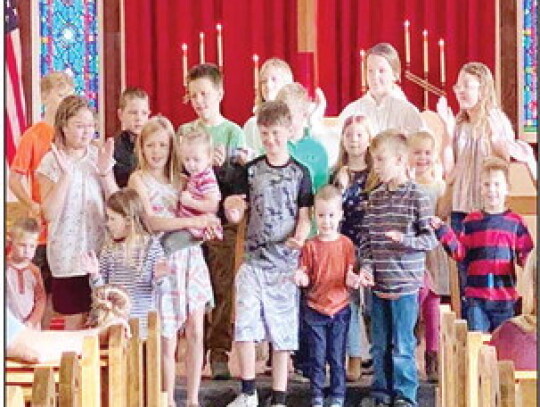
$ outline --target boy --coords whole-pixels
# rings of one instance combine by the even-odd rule
[[[215,64],[199,64],[190,69],[187,77],[188,93],[191,104],[198,118],[179,127],[177,134],[179,138],[198,129],[202,129],[211,135],[214,148],[213,165],[223,199],[230,195],[234,186],[241,178],[247,155],[244,133],[238,125],[224,118],[220,111],[220,105],[224,94],[222,73]],[[205,349],[210,352],[210,361],[213,378],[225,380],[230,378],[228,363],[232,342],[233,287],[235,271],[235,251],[237,235],[237,225],[227,224],[222,209],[218,212],[223,224],[223,239],[206,242],[203,246],[209,268],[215,302],[215,307],[207,315],[205,326]]]
[[[301,287],[307,287],[304,309],[302,316],[310,351],[310,371],[312,407],[323,407],[324,399],[324,388],[327,360],[330,367],[330,381],[328,407],[343,407],[346,389],[345,376],[345,361],[346,341],[351,315],[348,288],[358,288],[358,276],[351,271],[355,262],[354,245],[350,239],[339,233],[339,225],[343,215],[341,193],[337,188],[331,185],[326,185],[315,194],[314,211],[318,234],[306,242],[301,253],[301,268],[295,272],[295,283]]]
[[[289,353],[298,347],[298,290],[293,281],[294,273],[298,265],[298,249],[302,247],[310,229],[309,210],[313,202],[312,186],[308,169],[291,157],[287,149],[287,143],[292,134],[291,114],[286,104],[278,101],[264,103],[258,112],[257,123],[266,154],[249,163],[244,172],[244,180],[238,183],[238,195],[229,196],[224,203],[225,212],[229,220],[238,223],[242,218],[247,205],[243,198],[247,196],[250,210],[246,235],[246,260],[240,268],[236,280],[236,306],[235,339],[239,351],[242,392],[228,407],[258,407],[258,397],[255,388],[255,343],[267,338],[273,345],[272,406],[285,406]]]
[[[480,192],[484,206],[483,211],[473,211],[464,218],[462,233],[458,236],[438,218],[433,218],[431,222],[438,238],[447,252],[457,261],[463,261],[467,268],[465,295],[467,306],[466,318],[470,330],[486,332],[491,332],[506,320],[514,316],[514,304],[517,299],[515,263],[523,267],[533,247],[531,236],[521,216],[506,208],[505,201],[508,194],[508,164],[503,160],[495,157],[484,160],[480,177]]]
[[[17,198],[28,210],[28,216],[41,218],[41,198],[39,184],[36,175],[36,170],[46,152],[50,149],[54,136],[54,122],[57,109],[63,98],[73,93],[74,89],[74,82],[72,77],[64,72],[51,72],[40,79],[40,93],[44,111],[43,120],[33,125],[23,133],[10,169],[9,186],[11,190]],[[43,328],[47,328],[52,314],[51,294],[51,275],[46,255],[47,230],[45,222],[41,221],[41,231],[33,263],[41,270],[42,278],[47,295],[47,304],[42,323]],[[30,195],[26,190],[24,179],[29,178],[31,189]]]
[[[150,112],[148,95],[144,90],[134,87],[125,89],[120,96],[119,107],[117,111],[118,117],[121,123],[122,131],[115,139],[114,158],[116,162],[113,168],[114,176],[119,188],[127,186],[129,177],[136,167],[137,164],[136,155],[134,154],[135,140],[148,120]]]
[[[31,261],[35,255],[40,229],[38,221],[33,218],[22,218],[16,220],[10,231],[10,251],[7,258],[6,277],[6,300],[8,308],[19,321],[34,329],[40,329],[46,303],[46,295],[40,271]]]
[[[374,377],[372,385],[371,397],[363,400],[361,406],[393,406],[397,407],[416,406],[418,382],[415,355],[416,341],[413,331],[418,315],[418,292],[423,280],[425,269],[425,253],[437,246],[437,241],[429,224],[430,204],[428,196],[407,177],[408,149],[405,136],[392,131],[386,131],[375,137],[370,146],[374,170],[382,184],[371,192],[364,220],[368,234],[368,251],[362,250],[360,279],[363,286],[373,286],[372,315],[372,350],[374,365]]]

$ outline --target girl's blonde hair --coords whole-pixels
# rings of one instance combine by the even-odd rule
[[[92,291],[92,303],[91,308],[86,325],[90,328],[101,327],[115,320],[125,321],[127,323],[131,309],[131,300],[126,290],[120,286],[115,284],[107,284],[96,288]]]
[[[400,81],[401,73],[401,64],[398,52],[391,44],[387,43],[378,43],[367,51],[366,58],[372,55],[376,55],[385,58],[388,62],[396,79],[396,83]]]
[[[63,129],[67,124],[68,120],[78,114],[80,111],[85,109],[91,112],[95,119],[95,112],[90,106],[87,99],[78,95],[68,95],[60,103],[55,115],[55,121],[54,126],[55,130],[54,137],[54,143],[60,148],[66,148],[66,138]]]
[[[281,71],[282,75],[284,76],[287,83],[293,83],[293,73],[291,68],[289,64],[283,60],[278,58],[272,57],[274,58],[267,59],[262,65],[259,71],[259,82],[257,85],[257,93],[256,91],[254,106],[255,104],[255,114],[262,103],[266,101],[262,94],[262,78],[267,70],[273,68],[273,69]]]
[[[175,186],[180,183],[180,175],[182,172],[182,167],[179,158],[178,144],[176,140],[175,133],[172,124],[165,116],[158,115],[149,119],[149,120],[143,127],[140,134],[136,139],[135,151],[138,159],[138,169],[145,170],[149,167],[143,153],[143,147],[146,139],[151,135],[162,130],[167,134],[169,141],[169,156],[164,170],[164,174],[168,181]]]
[[[344,166],[349,165],[349,157],[344,145],[344,136],[347,128],[352,125],[360,125],[367,132],[370,144],[375,135],[371,122],[368,117],[361,115],[354,115],[348,117],[344,122],[342,129],[337,162],[335,168],[338,170]],[[365,154],[365,159],[369,173],[366,181],[365,190],[369,192],[375,188],[379,183],[378,178],[373,170],[372,159],[369,153],[369,145]],[[342,186],[343,188],[347,188],[349,186]]]
[[[123,217],[127,223],[129,229],[127,238],[121,243],[124,249],[124,261],[125,265],[136,270],[135,275],[138,277],[142,272],[143,265],[146,257],[146,249],[150,236],[150,231],[144,220],[145,212],[142,201],[138,193],[134,189],[128,188],[123,188],[112,194],[108,199],[106,204],[107,208]]]
[[[213,154],[213,141],[211,135],[202,128],[196,128],[182,135],[180,139],[180,146],[202,145],[207,148],[208,153],[211,155]]]

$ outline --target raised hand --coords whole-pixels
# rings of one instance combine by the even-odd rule
[[[455,122],[455,117],[451,109],[448,104],[446,97],[442,96],[437,103],[436,108],[437,112],[441,119],[444,123],[449,137],[453,139],[454,134]]]
[[[82,254],[80,258],[80,267],[82,271],[86,274],[93,276],[97,275],[99,272],[99,262],[96,255],[94,251],[90,251]]]
[[[108,137],[103,146],[99,148],[98,153],[96,167],[97,170],[100,175],[105,175],[109,173],[112,169],[115,163],[113,156],[114,152],[114,141],[112,137]]]
[[[430,219],[430,223],[431,227],[435,230],[438,230],[444,223],[440,218],[436,216],[432,216]]]
[[[353,266],[349,265],[346,276],[346,280],[345,282],[347,287],[354,289],[358,289],[360,285],[360,276],[353,272]]]
[[[225,148],[223,145],[219,145],[214,148],[213,162],[213,166],[221,167],[225,161],[226,157],[226,153]]]
[[[400,243],[403,241],[403,237],[404,237],[403,233],[395,230],[390,230],[392,231],[385,232],[385,237],[386,237],[393,241],[393,242]]]
[[[309,284],[309,277],[306,272],[304,267],[301,268],[296,270],[293,277],[295,285],[299,287],[307,287]]]

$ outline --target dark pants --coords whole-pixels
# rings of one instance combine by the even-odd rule
[[[459,293],[461,301],[461,315],[463,319],[467,314],[467,302],[464,295],[466,285],[467,277],[467,271],[465,263],[461,261],[456,262],[458,271],[459,287],[460,292]],[[463,212],[451,212],[451,227],[454,233],[458,236],[463,230],[463,221],[467,214]]]
[[[332,317],[320,313],[307,306],[304,307],[304,318],[309,347],[310,373],[311,390],[313,405],[316,401],[320,402],[324,397],[324,386],[326,374],[326,362],[330,367],[330,386],[328,394],[332,401],[338,401],[343,403],[346,391],[345,368],[346,342],[351,313],[350,306],[348,305]]]
[[[232,319],[233,309],[233,299],[235,272],[235,253],[237,233],[237,226],[228,224],[223,227],[223,241],[208,241],[203,247],[204,252],[208,266],[216,306],[206,315],[205,324],[205,353],[210,350],[210,362],[228,362],[228,355],[231,350],[233,337],[233,323]]]
[[[491,332],[497,328],[501,323],[513,317],[514,315],[514,308],[515,302],[510,300],[508,301],[493,301],[477,298],[467,298],[467,312],[466,317],[469,330],[474,331]]]

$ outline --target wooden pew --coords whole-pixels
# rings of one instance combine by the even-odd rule
[[[5,401],[6,399],[7,406],[14,407],[25,407],[23,391],[22,386],[17,386],[9,385],[5,387],[6,396]]]

